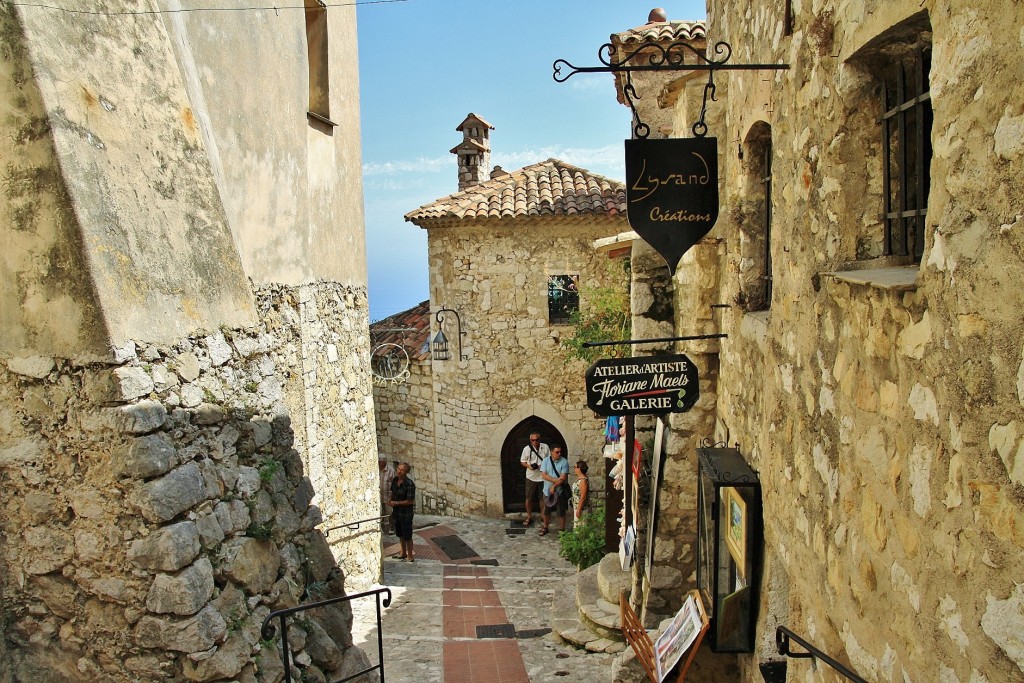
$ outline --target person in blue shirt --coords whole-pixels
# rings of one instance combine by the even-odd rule
[[[543,526],[539,533],[542,537],[548,533],[551,514],[555,512],[560,518],[560,530],[565,530],[566,520],[566,514],[569,502],[569,496],[565,490],[569,472],[568,460],[563,457],[563,447],[554,445],[551,449],[551,455],[542,462],[541,471],[544,482],[544,502],[542,506],[542,518]]]

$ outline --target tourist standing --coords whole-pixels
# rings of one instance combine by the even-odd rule
[[[525,501],[526,517],[522,526],[527,527],[531,526],[534,503],[538,501],[544,480],[540,471],[541,465],[550,455],[550,450],[548,446],[540,441],[540,433],[532,432],[529,436],[529,443],[523,450],[521,456],[521,465],[525,468],[526,490],[526,497]],[[539,501],[539,505],[543,511],[543,501]]]
[[[572,502],[574,514],[574,527],[585,513],[590,510],[589,487],[589,480],[587,474],[589,467],[586,461],[581,460],[576,463],[574,469],[577,479],[572,486]]]
[[[400,559],[414,562],[413,543],[412,537],[415,496],[415,483],[407,476],[411,466],[405,462],[401,462],[398,466],[391,484],[391,494],[388,503],[394,510],[394,532],[400,541],[401,549]]]
[[[543,527],[540,532],[541,536],[548,534],[551,513],[557,514],[560,518],[560,530],[564,530],[566,523],[566,514],[569,502],[569,494],[565,485],[568,479],[569,468],[567,459],[562,457],[563,451],[562,447],[556,445],[551,451],[550,457],[544,460],[541,466],[541,472],[544,483],[544,504],[542,512]]]

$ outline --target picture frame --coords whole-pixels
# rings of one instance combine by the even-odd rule
[[[725,531],[724,535],[726,545],[736,565],[736,572],[741,578],[745,578],[746,573],[747,523],[747,507],[746,502],[735,487],[722,487],[722,499],[724,507]]]

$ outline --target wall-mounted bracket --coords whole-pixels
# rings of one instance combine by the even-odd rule
[[[693,124],[692,131],[696,137],[704,137],[708,131],[705,120],[708,99],[715,100],[714,72],[720,70],[789,70],[789,64],[727,64],[732,54],[732,47],[725,41],[716,42],[710,52],[711,58],[706,51],[695,48],[685,41],[677,41],[667,45],[649,40],[619,59],[614,43],[605,43],[598,49],[598,58],[603,66],[578,67],[563,59],[556,60],[553,64],[553,79],[561,84],[577,73],[625,73],[626,77],[623,93],[633,114],[633,137],[644,139],[650,134],[650,127],[640,119],[634,100],[642,99],[633,86],[631,74],[635,72],[664,71],[708,71],[708,82],[705,86],[701,111],[698,121]],[[693,61],[686,62],[687,53],[693,55]],[[630,62],[639,56],[635,63]]]

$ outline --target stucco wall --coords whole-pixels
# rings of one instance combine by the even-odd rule
[[[60,213],[39,215],[38,229],[47,232],[55,220],[63,233],[75,232],[82,252],[65,267],[85,266],[102,320],[83,320],[83,325],[103,328],[115,348],[131,338],[167,342],[199,329],[253,323],[252,297],[231,235],[201,136],[163,25],[158,15],[78,15],[37,7],[18,10],[25,50],[45,114],[40,131],[47,131],[59,162],[36,162],[59,168],[68,201]],[[108,6],[110,11],[138,9],[136,3],[124,2]],[[60,182],[53,181],[45,192],[61,192]],[[73,214],[78,225],[67,219]]]
[[[774,657],[774,624],[786,624],[869,680],[1012,681],[1024,675],[1022,595],[1019,585],[1024,523],[1021,427],[1024,423],[1020,302],[1024,238],[1020,133],[1024,108],[1015,80],[1024,67],[1023,7],[1017,2],[794,2],[794,34],[783,37],[781,7],[737,0],[709,3],[709,40],[730,40],[741,60],[791,63],[789,72],[731,74],[723,139],[744,141],[755,121],[770,124],[773,147],[772,234],[774,293],[770,313],[747,313],[735,306],[723,317],[717,415],[725,434],[761,473],[765,510],[765,561],[757,656],[741,658],[745,680],[760,680],[756,661]],[[877,81],[865,56],[880,34],[923,11],[932,28],[931,101],[933,109],[931,179],[924,258],[900,277],[902,287],[851,283],[849,275],[828,274],[881,252],[881,134],[875,119],[881,111]],[[752,231],[749,213],[725,211],[713,234],[726,240],[719,281],[723,301],[732,301],[740,288],[743,267],[742,230]],[[736,145],[720,145],[720,154],[731,158],[722,205],[743,206],[745,161],[736,159]],[[790,661],[790,676],[827,681],[826,668]]]
[[[0,258],[0,344],[5,351],[18,355],[31,352],[93,358],[105,355],[106,331],[99,310],[97,295],[89,273],[81,232],[55,152],[45,105],[34,77],[33,68],[19,19],[8,4],[0,6],[0,137],[10,142],[0,147],[4,180],[0,187],[0,240],[6,245]]]
[[[219,186],[228,223],[235,238],[246,274],[258,284],[270,283],[298,284],[324,279],[355,286],[366,281],[366,267],[363,216],[355,5],[328,7],[330,117],[336,128],[306,117],[308,94],[305,12],[299,2],[293,7],[258,12],[187,12],[162,15],[180,69],[183,85],[195,105],[196,124],[209,151],[212,170]],[[157,4],[168,9],[205,7],[201,0],[158,0]]]

